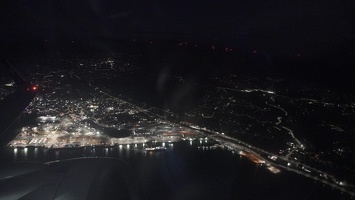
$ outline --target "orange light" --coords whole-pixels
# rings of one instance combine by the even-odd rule
[[[37,90],[37,87],[35,86],[32,87],[33,90]]]

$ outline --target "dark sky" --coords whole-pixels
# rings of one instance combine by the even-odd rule
[[[135,37],[176,38],[209,39],[215,37],[225,42],[247,44],[253,48],[262,48],[274,54],[293,54],[300,51],[303,55],[344,51],[350,51],[355,39],[355,0],[299,0],[295,1],[275,0],[198,0],[194,1],[188,0],[138,0],[130,1],[104,0],[74,0],[22,1],[14,0],[0,3],[1,9],[1,21],[0,25],[1,45],[5,46],[25,42],[47,41],[54,45],[58,45],[65,39],[87,42],[97,38],[116,38]]]

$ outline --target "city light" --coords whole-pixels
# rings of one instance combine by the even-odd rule
[[[307,158],[307,152],[292,128],[288,126],[288,116],[293,116],[289,110],[293,104],[297,104],[301,107],[303,103],[309,106],[309,102],[330,107],[339,104],[306,98],[295,101],[289,97],[285,96],[274,87],[253,87],[248,83],[244,87],[232,78],[224,80],[230,85],[218,87],[209,94],[200,107],[196,107],[196,111],[185,114],[183,122],[169,109],[163,110],[153,107],[136,103],[114,95],[107,89],[88,84],[84,84],[92,92],[88,98],[80,96],[76,99],[66,99],[66,96],[76,95],[75,88],[65,83],[67,77],[74,77],[84,81],[80,76],[60,71],[57,76],[47,75],[47,77],[52,77],[53,88],[41,83],[41,88],[54,91],[39,95],[26,112],[36,111],[38,115],[37,120],[38,124],[22,127],[19,135],[8,145],[14,148],[13,155],[31,155],[31,147],[46,148],[75,148],[84,146],[111,147],[127,151],[146,150],[151,154],[155,151],[171,150],[174,145],[179,145],[174,142],[184,141],[191,148],[198,148],[203,151],[221,147],[260,166],[264,167],[272,173],[279,173],[281,169],[291,170],[316,180],[322,180],[330,184],[335,183],[340,186],[344,186],[347,182],[340,182],[334,178],[327,178],[306,162],[303,162],[303,158]],[[234,137],[234,133],[243,137],[250,137],[257,136],[259,131],[265,132],[273,140],[277,140],[278,134],[286,138],[287,148],[281,149],[277,154],[268,149],[261,148],[252,141],[247,143]],[[84,69],[92,67],[91,71],[102,70],[95,64],[78,64]],[[216,124],[202,123],[207,118],[217,119],[217,115],[222,117]],[[324,127],[329,127],[333,130],[344,131],[343,127],[339,128],[331,124],[325,124]],[[111,65],[115,62],[111,59],[103,61],[102,66]],[[26,89],[32,91],[40,90],[38,85],[32,85]],[[268,78],[271,83],[275,84],[284,80]],[[336,147],[336,153],[343,153],[344,148]],[[220,51],[230,51],[233,49],[220,47]],[[195,117],[200,120],[201,124],[194,122]],[[243,126],[243,120],[248,121],[247,126]],[[119,135],[123,132],[129,132],[126,136]],[[106,155],[108,155],[109,149],[105,147]],[[252,103],[250,99],[256,100],[257,104]],[[304,109],[303,114],[311,111]],[[169,113],[167,119],[162,117]],[[318,160],[320,156],[313,156]],[[251,50],[255,54],[257,50]],[[178,80],[184,80],[178,76]],[[61,83],[61,89],[57,83]],[[217,48],[212,45],[212,49]],[[124,66],[132,66],[128,64]]]

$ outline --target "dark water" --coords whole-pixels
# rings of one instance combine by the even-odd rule
[[[174,143],[173,149],[162,152],[146,152],[132,147],[128,148],[126,146],[109,148],[101,147],[91,148],[93,147],[65,149],[23,148],[4,148],[1,152],[1,157],[2,163],[11,162],[15,161],[42,162],[54,160],[87,156],[112,157],[121,159],[129,163],[135,174],[136,181],[140,189],[140,195],[142,199],[351,199],[349,196],[322,184],[290,172],[284,171],[278,174],[273,174],[262,166],[257,165],[246,159],[223,149],[207,150],[198,149],[198,143],[196,142],[191,145],[187,142]]]
[[[33,148],[20,148],[16,150],[11,148],[5,148],[0,151],[0,164],[11,162],[43,162],[55,160],[91,156],[120,158],[128,163],[135,173],[136,181],[140,189],[140,195],[142,199],[350,199],[350,196],[341,192],[302,176],[286,171],[274,175],[262,166],[259,166],[244,158],[234,155],[230,152],[222,149],[204,151],[198,149],[196,143],[190,147],[189,143],[180,142],[174,144],[173,150],[162,152],[147,152],[124,147],[107,148],[103,147],[89,148],[55,149]],[[147,103],[162,108],[172,108],[183,107],[187,110],[199,103],[199,95],[195,96],[191,94],[198,94],[199,90],[195,84],[199,82],[198,78],[191,77],[189,82],[183,85],[168,81],[160,83],[159,78],[164,78],[165,71],[158,72],[158,77],[152,77],[140,75],[130,80],[122,78],[120,82],[116,80],[112,83],[100,83],[118,93],[123,93],[135,99],[140,100],[144,99]],[[191,100],[185,101],[187,96],[192,96]],[[173,103],[173,99],[182,99]],[[189,102],[186,106],[183,102]],[[19,125],[15,127],[24,127]]]

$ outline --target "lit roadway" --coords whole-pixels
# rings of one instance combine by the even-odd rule
[[[281,168],[294,172],[312,179],[323,183],[355,197],[355,192],[351,191],[353,186],[343,182],[339,180],[335,177],[326,173],[328,172],[321,171],[303,163],[293,160],[289,157],[296,148],[295,148],[289,153],[285,156],[281,156],[267,151],[254,146],[244,142],[235,138],[230,137],[211,130],[205,129],[197,129],[191,126],[181,125],[183,126],[191,128],[191,129],[201,131],[208,134],[211,138],[221,143],[221,145],[231,148],[235,150],[242,150],[253,153],[268,163]],[[116,99],[124,102],[136,108],[140,111],[145,113],[149,115],[150,114],[160,118],[162,118],[162,116],[142,108],[138,107],[135,105],[106,93],[102,91],[99,91],[102,93]],[[287,129],[294,139],[300,144],[301,144],[294,136],[291,130],[286,127],[282,127]],[[273,160],[267,157],[269,156],[274,156],[278,159]],[[164,120],[172,124],[176,124],[172,122]]]
[[[181,123],[177,122],[175,123],[167,120],[163,120],[172,124],[179,124],[183,126],[209,134],[209,137],[221,143],[221,145],[237,150],[242,150],[250,152],[256,155],[268,163],[290,171],[294,172],[312,179],[323,183],[355,197],[354,186],[336,179],[337,178],[327,173],[328,172],[321,171],[305,164],[291,159],[289,157],[290,153],[286,156],[281,156],[267,151],[251,145],[235,138],[230,137],[211,130],[205,129],[197,129],[192,126],[186,126]],[[155,116],[161,119],[164,119],[164,117],[150,110],[145,109],[104,92],[100,90],[100,93],[104,94],[117,100],[126,103],[136,109],[150,116]],[[282,128],[287,129],[289,133],[293,138],[299,144],[298,147],[302,147],[300,142],[295,138],[291,130],[286,127],[282,126]],[[255,92],[256,90],[238,90],[244,92]],[[277,109],[281,109],[287,115],[286,111],[279,107],[271,104],[268,105],[279,108]],[[266,93],[273,94],[273,92],[269,91],[257,90]],[[273,160],[267,157],[274,156],[278,159]],[[82,80],[84,80],[77,76],[76,77]],[[87,84],[92,88],[91,84]],[[222,89],[228,89],[226,88],[219,88]]]
[[[116,100],[117,101],[122,102],[129,105],[133,108],[137,109],[137,110],[146,114],[151,117],[153,116],[149,114],[152,114],[157,117],[163,119],[163,116],[159,115],[148,110],[140,107],[136,105],[126,101],[120,98],[118,98],[107,93],[101,90],[99,90],[100,93],[110,97]],[[95,87],[85,79],[80,78],[78,75],[74,74],[72,74],[80,80],[82,81],[86,80],[85,81],[88,85],[90,87],[94,90],[95,90]]]
[[[313,168],[303,163],[299,162],[289,159],[289,156],[281,156],[267,151],[251,145],[239,140],[207,129],[203,129],[202,131],[208,133],[210,137],[217,141],[221,143],[221,145],[230,148],[234,150],[242,150],[250,152],[256,155],[262,159],[271,164],[279,167],[299,174],[323,183],[332,187],[340,190],[351,195],[351,196],[355,196],[355,192],[351,190],[353,186],[342,182],[326,172]],[[278,158],[275,161],[267,157],[269,156],[274,156]],[[301,166],[301,169],[297,168]]]

